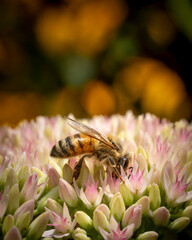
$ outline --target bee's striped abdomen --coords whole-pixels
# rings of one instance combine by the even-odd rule
[[[71,157],[85,153],[93,152],[95,149],[95,145],[98,141],[93,138],[88,136],[81,133],[79,133],[72,136],[68,136],[68,137],[64,139],[59,141],[56,145],[54,145],[51,151],[50,156],[54,157],[63,158]]]

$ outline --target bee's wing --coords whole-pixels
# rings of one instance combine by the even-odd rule
[[[88,126],[82,123],[80,123],[68,117],[65,117],[66,120],[68,124],[69,125],[76,130],[82,133],[98,140],[99,141],[103,142],[105,144],[116,150],[117,147],[113,145],[110,141],[101,134],[92,128],[91,128]]]

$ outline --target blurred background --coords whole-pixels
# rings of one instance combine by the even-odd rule
[[[0,125],[7,124],[14,126],[22,119],[31,119],[39,115],[53,116],[58,114],[65,115],[72,112],[77,117],[90,117],[96,114],[110,115],[114,113],[119,113],[123,114],[130,109],[136,114],[150,112],[173,121],[183,118],[192,120],[192,59],[192,2],[188,0],[167,0],[161,1],[147,0],[24,0],[0,0]]]

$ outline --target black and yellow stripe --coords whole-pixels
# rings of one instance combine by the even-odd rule
[[[95,149],[95,142],[96,140],[86,135],[79,133],[72,136],[68,136],[68,137],[64,139],[59,141],[56,145],[54,145],[51,151],[50,156],[60,158],[64,158],[71,157],[85,153],[93,152]]]

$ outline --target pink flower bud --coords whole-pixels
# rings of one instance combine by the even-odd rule
[[[12,239],[17,240],[22,240],[21,234],[20,233],[17,227],[13,226],[9,231],[4,238],[4,240],[14,240]]]
[[[35,172],[29,176],[22,189],[20,193],[20,202],[22,203],[26,201],[31,199],[35,199],[35,198],[37,194],[38,184],[38,180],[36,172]]]
[[[21,215],[26,212],[29,212],[30,214],[30,221],[31,221],[33,217],[34,205],[34,199],[33,201],[32,199],[22,204],[17,210],[14,214],[15,219],[17,220],[17,218]]]
[[[141,205],[142,207],[142,215],[148,215],[149,214],[150,202],[149,197],[145,196],[142,197],[136,202],[137,206]]]
[[[69,206],[74,207],[76,206],[78,202],[78,198],[74,188],[73,188],[71,184],[70,184],[66,181],[64,179],[60,178],[59,183],[59,195],[61,199],[69,205]]]
[[[49,167],[48,172],[48,178],[49,176],[48,184],[50,188],[54,188],[54,187],[59,185],[59,182],[60,176],[56,169],[52,167]]]
[[[153,219],[155,224],[157,225],[166,226],[168,223],[170,216],[170,214],[167,208],[163,206],[164,207],[161,207],[157,209],[153,212]]]
[[[126,210],[123,216],[122,222],[122,226],[125,227],[130,224],[133,223],[134,223],[135,227],[134,226],[135,231],[141,224],[142,210],[142,206],[140,205],[138,206],[135,204],[133,205]]]

